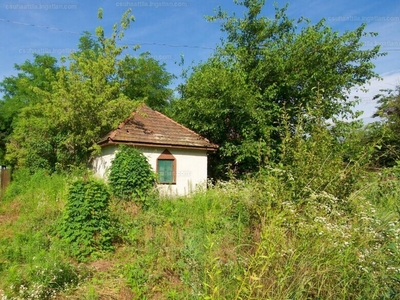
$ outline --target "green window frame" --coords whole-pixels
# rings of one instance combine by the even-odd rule
[[[174,156],[166,149],[163,152],[158,158],[157,161],[157,170],[158,183],[163,184],[175,184],[176,182],[176,161]]]
[[[174,183],[173,168],[173,160],[167,160],[159,159],[158,162],[158,179],[160,183]]]

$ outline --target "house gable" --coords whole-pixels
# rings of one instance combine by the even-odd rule
[[[100,140],[98,144],[102,146],[113,144],[125,144],[137,146],[156,147],[170,147],[188,149],[201,149],[209,151],[215,151],[218,147],[207,139],[201,136],[157,111],[155,111],[143,104],[134,113],[118,126],[118,128],[112,131]]]
[[[114,130],[100,140],[99,144],[102,148],[101,154],[93,161],[93,166],[97,175],[106,179],[107,170],[111,165],[117,151],[119,145],[123,144],[135,147],[146,156],[154,172],[158,173],[160,184],[158,185],[159,189],[162,194],[176,195],[186,195],[197,188],[205,186],[207,181],[207,151],[217,151],[218,146],[210,142],[206,139],[162,114],[151,109],[144,105],[135,112]]]

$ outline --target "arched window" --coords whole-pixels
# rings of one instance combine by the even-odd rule
[[[157,159],[157,170],[156,170],[158,177],[158,182],[161,184],[175,184],[176,182],[176,160],[174,156],[168,151],[170,150],[165,149],[162,153]]]

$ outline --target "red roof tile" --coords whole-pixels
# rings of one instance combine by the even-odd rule
[[[191,148],[209,150],[215,150],[219,147],[210,141],[176,122],[159,112],[153,110],[145,105],[141,105],[134,113],[118,126],[118,128],[112,131],[100,140],[98,144],[104,146],[111,144],[128,144],[140,146],[166,147]]]

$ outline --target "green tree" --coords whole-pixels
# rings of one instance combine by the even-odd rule
[[[120,199],[128,200],[132,200],[145,205],[146,198],[155,187],[156,177],[144,154],[132,147],[124,146],[117,153],[113,161],[108,178],[111,190],[114,196]]]
[[[76,51],[76,54],[80,56],[85,54],[86,52],[88,56],[90,56],[90,51],[93,51],[95,55],[100,55],[101,51],[101,45],[97,39],[89,32],[88,31],[84,31],[82,36],[80,37],[78,47],[78,51]]]
[[[3,98],[0,102],[0,162],[4,164],[5,145],[10,135],[13,131],[17,117],[23,108],[41,101],[41,97],[35,92],[35,88],[50,92],[52,91],[52,84],[56,79],[56,75],[58,68],[56,58],[49,55],[42,55],[34,54],[33,61],[28,60],[19,65],[15,63],[15,68],[19,73],[15,76],[5,77],[0,84],[0,90],[3,94]]]
[[[398,86],[393,90],[382,90],[380,94],[377,95],[373,98],[378,102],[377,110],[373,116],[379,118],[379,120],[371,124],[367,127],[365,138],[366,141],[379,141],[378,146],[375,151],[374,156],[375,161],[378,166],[394,166],[396,162],[400,160],[400,86]]]
[[[150,107],[156,110],[162,111],[168,105],[173,93],[172,89],[168,87],[175,77],[171,74],[167,72],[165,63],[161,63],[152,57],[149,52],[144,52],[137,57],[131,56],[125,56],[118,65],[118,75],[121,82],[121,90],[124,95],[133,100],[142,100]],[[100,43],[88,32],[84,32],[84,35],[80,38],[80,42],[76,54],[79,56],[86,56],[93,59],[89,54],[92,50],[95,56],[100,55],[101,49]]]
[[[123,16],[119,25],[115,24],[111,36],[107,38],[104,34],[104,30],[100,27],[96,29],[97,40],[101,50],[99,54],[96,49],[87,49],[73,53],[69,56],[68,65],[61,66],[57,73],[56,79],[52,84],[52,92],[37,88],[33,90],[42,100],[36,104],[23,108],[17,121],[15,129],[11,139],[7,146],[7,154],[6,158],[14,164],[31,168],[42,167],[52,170],[58,168],[66,168],[72,165],[80,165],[88,163],[99,150],[96,143],[100,137],[106,134],[131,112],[138,103],[131,100],[121,92],[121,80],[118,71],[123,53],[127,46],[116,46],[123,37],[125,31],[134,19],[129,9]]]
[[[218,165],[216,169],[220,174],[228,164],[240,172],[254,169],[268,160],[275,160],[279,155],[282,136],[281,132],[283,111],[288,114],[290,126],[295,126],[301,117],[307,130],[307,111],[317,105],[313,89],[318,88],[321,94],[321,113],[323,118],[327,119],[339,116],[346,117],[354,116],[352,109],[357,101],[349,98],[348,93],[352,87],[364,84],[378,75],[373,71],[374,66],[372,60],[381,55],[378,47],[368,50],[362,50],[361,37],[375,33],[365,33],[365,24],[352,31],[347,31],[342,34],[334,31],[322,20],[315,24],[306,19],[292,20],[286,14],[287,5],[283,8],[275,8],[275,18],[268,18],[261,15],[265,0],[234,1],[247,9],[243,17],[230,16],[220,8],[216,15],[208,20],[222,20],[222,31],[226,33],[226,38],[211,57],[205,62],[192,68],[189,78],[180,89],[182,98],[174,103],[173,117],[221,146],[212,164]]]
[[[171,99],[173,91],[168,87],[171,83],[174,76],[166,71],[166,67],[165,63],[161,63],[152,57],[147,52],[142,54],[138,57],[125,57],[122,61],[118,72],[122,80],[121,89],[124,94],[131,99],[143,99],[146,104],[153,109],[160,111],[163,111]]]

